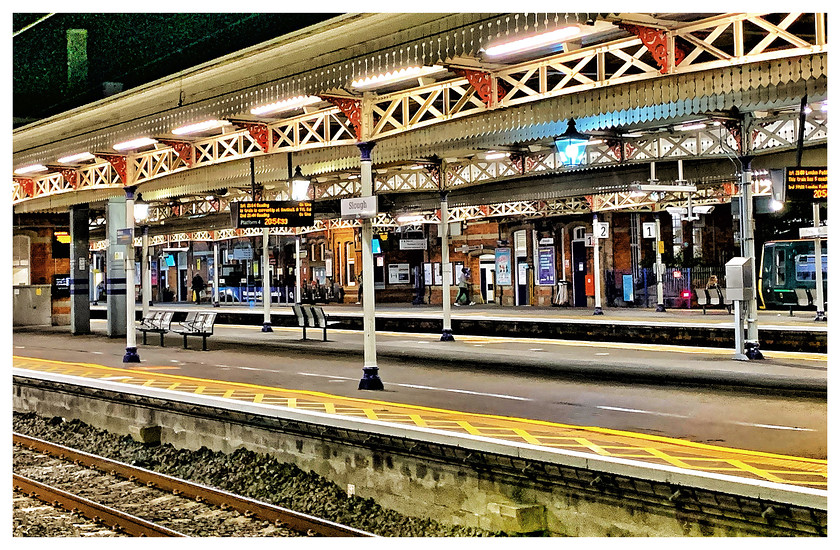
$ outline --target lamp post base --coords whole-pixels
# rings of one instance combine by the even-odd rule
[[[756,342],[745,342],[745,354],[749,360],[763,360],[764,358],[763,354],[759,351],[759,344]]]
[[[660,313],[665,312],[666,310],[664,304],[657,304],[656,309],[655,307],[655,312]]]
[[[363,367],[363,377],[360,381],[358,389],[361,390],[384,390],[384,386],[378,374],[378,367]]]
[[[140,358],[136,347],[127,347],[126,352],[123,358],[123,363],[140,363]]]
[[[453,341],[455,340],[451,330],[444,329],[441,336],[440,341]]]
[[[262,328],[261,327],[261,332],[273,332],[273,330],[271,324],[267,322],[264,322]]]
[[[604,315],[604,313],[601,307],[595,307],[594,312],[593,310],[593,315]]]
[[[825,322],[827,321],[827,317],[823,311],[817,311],[816,316],[814,320],[816,322],[821,322],[819,321]]]

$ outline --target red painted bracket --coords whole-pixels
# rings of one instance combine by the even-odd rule
[[[235,121],[236,125],[247,130],[249,134],[254,140],[263,152],[267,152],[269,147],[269,134],[268,125],[261,123],[242,121]]]
[[[362,139],[362,103],[360,99],[345,97],[325,95],[318,96],[324,100],[339,108],[353,126],[357,141]]]
[[[124,185],[127,185],[127,157],[123,155],[114,155],[110,154],[96,153],[97,156],[109,162],[116,171]]]
[[[452,68],[451,70],[456,74],[466,79],[475,90],[481,100],[487,107],[491,106],[492,81],[493,77],[488,72],[462,68]],[[501,82],[497,82],[497,101],[501,101],[507,93]]]
[[[188,167],[192,167],[193,163],[193,148],[192,143],[180,141],[159,139],[156,141],[166,146],[172,147],[175,152],[178,156]]]
[[[642,26],[629,24],[619,23],[619,27],[639,37],[643,44],[651,53],[660,68],[660,73],[665,74],[669,71],[669,65],[667,41],[667,33],[663,30]],[[675,44],[674,51],[674,67],[678,66],[686,56],[686,52],[677,44]]]
[[[78,172],[74,169],[65,167],[57,166],[50,166],[46,166],[52,171],[59,173],[66,182],[70,183],[74,190],[76,190],[78,185]]]
[[[30,198],[34,197],[35,181],[29,178],[16,178],[18,177],[12,179],[17,182],[21,187],[25,195]]]

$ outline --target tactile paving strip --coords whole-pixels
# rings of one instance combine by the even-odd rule
[[[110,380],[126,384],[166,389],[180,392],[215,396],[223,398],[339,415],[372,419],[390,423],[405,424],[547,447],[572,450],[607,457],[617,457],[658,464],[665,464],[690,471],[717,472],[735,476],[819,489],[827,489],[827,461],[722,447],[663,437],[595,427],[586,427],[484,414],[469,413],[366,399],[351,398],[322,393],[195,378],[156,372],[154,366],[144,366],[141,370],[109,367],[87,363],[69,362],[14,356],[13,364],[16,368],[74,376]]]

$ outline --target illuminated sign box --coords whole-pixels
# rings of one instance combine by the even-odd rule
[[[785,171],[786,193],[786,199],[790,201],[818,201],[827,200],[827,167],[788,167]]]
[[[305,227],[313,225],[314,219],[311,202],[283,201],[244,201],[231,203],[231,216],[234,228],[260,228],[283,227]]]

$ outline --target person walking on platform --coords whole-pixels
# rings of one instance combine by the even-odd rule
[[[454,304],[455,306],[466,305],[473,305],[476,303],[469,300],[469,285],[470,271],[467,267],[462,268],[458,283],[459,291]],[[463,304],[461,303],[463,298]]]
[[[192,280],[192,289],[195,303],[200,305],[201,296],[201,292],[205,289],[205,284],[203,279],[198,272],[196,273]]]

